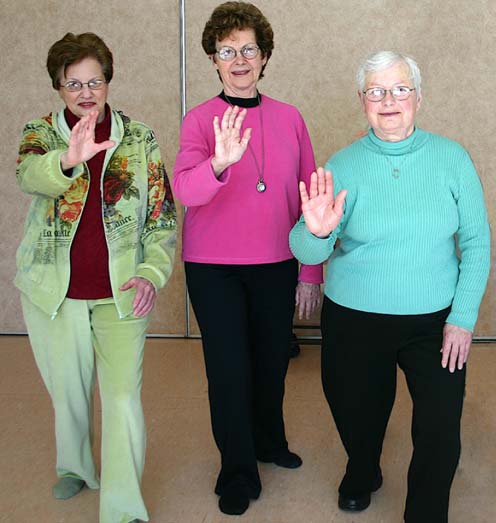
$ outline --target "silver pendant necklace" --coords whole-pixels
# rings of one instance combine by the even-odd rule
[[[412,150],[415,143],[416,138],[414,138],[410,146],[407,151],[404,155],[401,161],[398,165],[394,165],[390,158],[388,154],[383,151],[381,147],[373,142],[376,147],[380,153],[386,160],[389,164],[392,170],[392,175],[394,179],[400,179],[400,168],[404,163],[407,159]]]
[[[263,193],[266,191],[267,187],[266,183],[264,179],[265,159],[264,129],[263,122],[263,118],[261,106],[261,100],[260,95],[257,91],[258,107],[259,119],[261,131],[262,159],[261,166],[258,161],[251,145],[251,143],[248,143],[248,149],[254,161],[256,168],[258,176],[256,187],[257,193]],[[231,106],[234,107],[228,96],[224,93],[225,97]]]

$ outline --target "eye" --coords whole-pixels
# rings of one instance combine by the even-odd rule
[[[258,53],[258,47],[250,45],[249,46],[245,46],[241,51],[243,55],[244,56],[248,58],[252,58],[256,56]]]
[[[230,59],[234,57],[235,53],[234,49],[233,49],[229,47],[222,47],[218,52],[219,55],[221,59]]]
[[[406,86],[397,86],[393,88],[394,93],[397,94],[402,95],[407,94],[410,92],[410,88]]]
[[[104,81],[99,79],[94,79],[96,80],[90,80],[88,83],[88,87],[91,89],[101,89],[103,86],[105,82]]]
[[[370,96],[375,97],[380,97],[384,96],[385,92],[384,89],[380,88],[372,88],[368,90]]]
[[[81,82],[77,81],[69,81],[67,82],[66,82],[65,86],[68,90],[75,91],[80,90],[82,89],[82,85]]]

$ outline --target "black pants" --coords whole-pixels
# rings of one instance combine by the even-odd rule
[[[297,278],[297,263],[294,259],[278,263],[255,265],[222,265],[185,262],[185,267],[188,290],[201,331],[208,383],[212,426],[214,438],[221,453],[222,464],[215,491],[220,496],[228,486],[242,490],[251,498],[258,498],[261,488],[256,458],[271,459],[288,449],[282,412],[285,376],[287,372]]]
[[[325,298],[322,313],[322,379],[324,391],[342,441],[348,455],[347,469],[339,489],[343,495],[356,496],[370,491],[379,471],[383,440],[395,397],[397,364],[403,370],[413,403],[412,435],[413,453],[408,473],[408,491],[405,513],[405,523],[447,523],[450,489],[460,455],[460,425],[465,383],[465,368],[452,373],[441,367],[442,332],[449,309],[430,314],[414,315],[393,315],[368,313],[342,307]]]

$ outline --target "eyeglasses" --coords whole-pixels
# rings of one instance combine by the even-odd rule
[[[388,92],[397,100],[401,101],[409,98],[411,92],[416,89],[405,86],[396,86],[391,89],[386,89],[379,87],[372,87],[362,92],[368,100],[373,102],[377,102],[383,100]]]
[[[226,62],[234,60],[238,53],[239,52],[244,58],[249,60],[253,59],[258,55],[260,50],[259,47],[253,44],[247,44],[238,51],[230,46],[225,46],[218,50],[216,52],[221,60]]]
[[[78,92],[82,90],[84,85],[87,85],[90,90],[98,90],[102,89],[107,82],[104,80],[99,79],[95,79],[89,81],[85,83],[78,81],[69,81],[64,84],[60,85],[71,92]]]

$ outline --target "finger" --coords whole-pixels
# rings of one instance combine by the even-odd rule
[[[240,130],[243,122],[247,114],[247,110],[245,107],[244,109],[240,111],[237,115],[238,116],[234,115],[233,125],[235,129]],[[236,106],[235,109],[237,108]]]
[[[251,128],[247,128],[244,132],[240,144],[245,148],[247,147],[251,137],[252,130]]]
[[[317,184],[318,194],[323,196],[326,192],[326,174],[320,166],[317,171]]]
[[[311,174],[310,183],[310,191],[309,195],[310,199],[317,197],[318,193],[318,174],[319,173],[315,172]]]
[[[325,193],[329,195],[330,195],[331,201],[334,199],[334,184],[332,175],[331,171],[325,171]]]
[[[448,363],[450,353],[451,349],[451,343],[447,334],[446,333],[446,327],[445,330],[443,337],[443,341],[441,350],[442,356],[441,364],[443,368],[446,368]]]
[[[343,189],[343,190],[339,192],[335,200],[334,207],[334,212],[335,212],[337,216],[341,217],[343,214],[344,205],[346,196],[347,195],[347,191]]]
[[[124,291],[128,290],[131,288],[135,286],[135,278],[132,278],[118,288],[120,289],[118,290]]]
[[[228,124],[230,116],[232,112],[232,110],[231,106],[229,106],[224,113],[222,118],[221,125],[221,129],[224,130],[228,128]]]
[[[141,300],[139,306],[134,309],[133,312],[136,316],[144,316],[148,314],[152,309],[154,304],[155,296],[155,291],[149,288],[147,288],[144,292]]]
[[[305,319],[309,319],[311,315],[311,302],[308,298],[306,301],[305,308]]]
[[[96,111],[91,111],[88,116],[85,127],[87,131],[92,132],[96,126],[97,116],[98,118],[98,112]]]
[[[100,142],[102,143],[95,144],[96,148],[96,152],[95,154],[103,150],[106,150],[111,148],[115,146],[115,142],[110,140],[106,140],[108,141]]]
[[[136,293],[135,297],[133,301],[133,312],[137,315],[142,315],[143,311],[146,307],[149,297],[149,290],[146,285],[141,284],[136,287]]]
[[[213,122],[214,134],[216,138],[221,134],[221,131],[219,123],[219,118],[218,116],[214,116]]]
[[[239,108],[238,106],[234,106],[229,116],[228,125],[228,126],[231,130],[234,126],[236,119],[237,116],[239,112]]]
[[[458,360],[458,369],[461,370],[463,369],[463,365],[466,364],[467,361],[470,348],[470,345],[466,345],[460,353]]]
[[[304,204],[308,202],[309,200],[308,194],[306,189],[305,182],[301,181],[300,180],[299,185],[300,196],[302,204]]]
[[[460,349],[458,344],[453,343],[451,348],[449,362],[449,370],[452,374],[454,372],[457,366],[457,361],[459,354]]]
[[[298,306],[298,316],[300,320],[303,319],[305,311],[305,305],[304,300],[300,300],[300,302]]]

